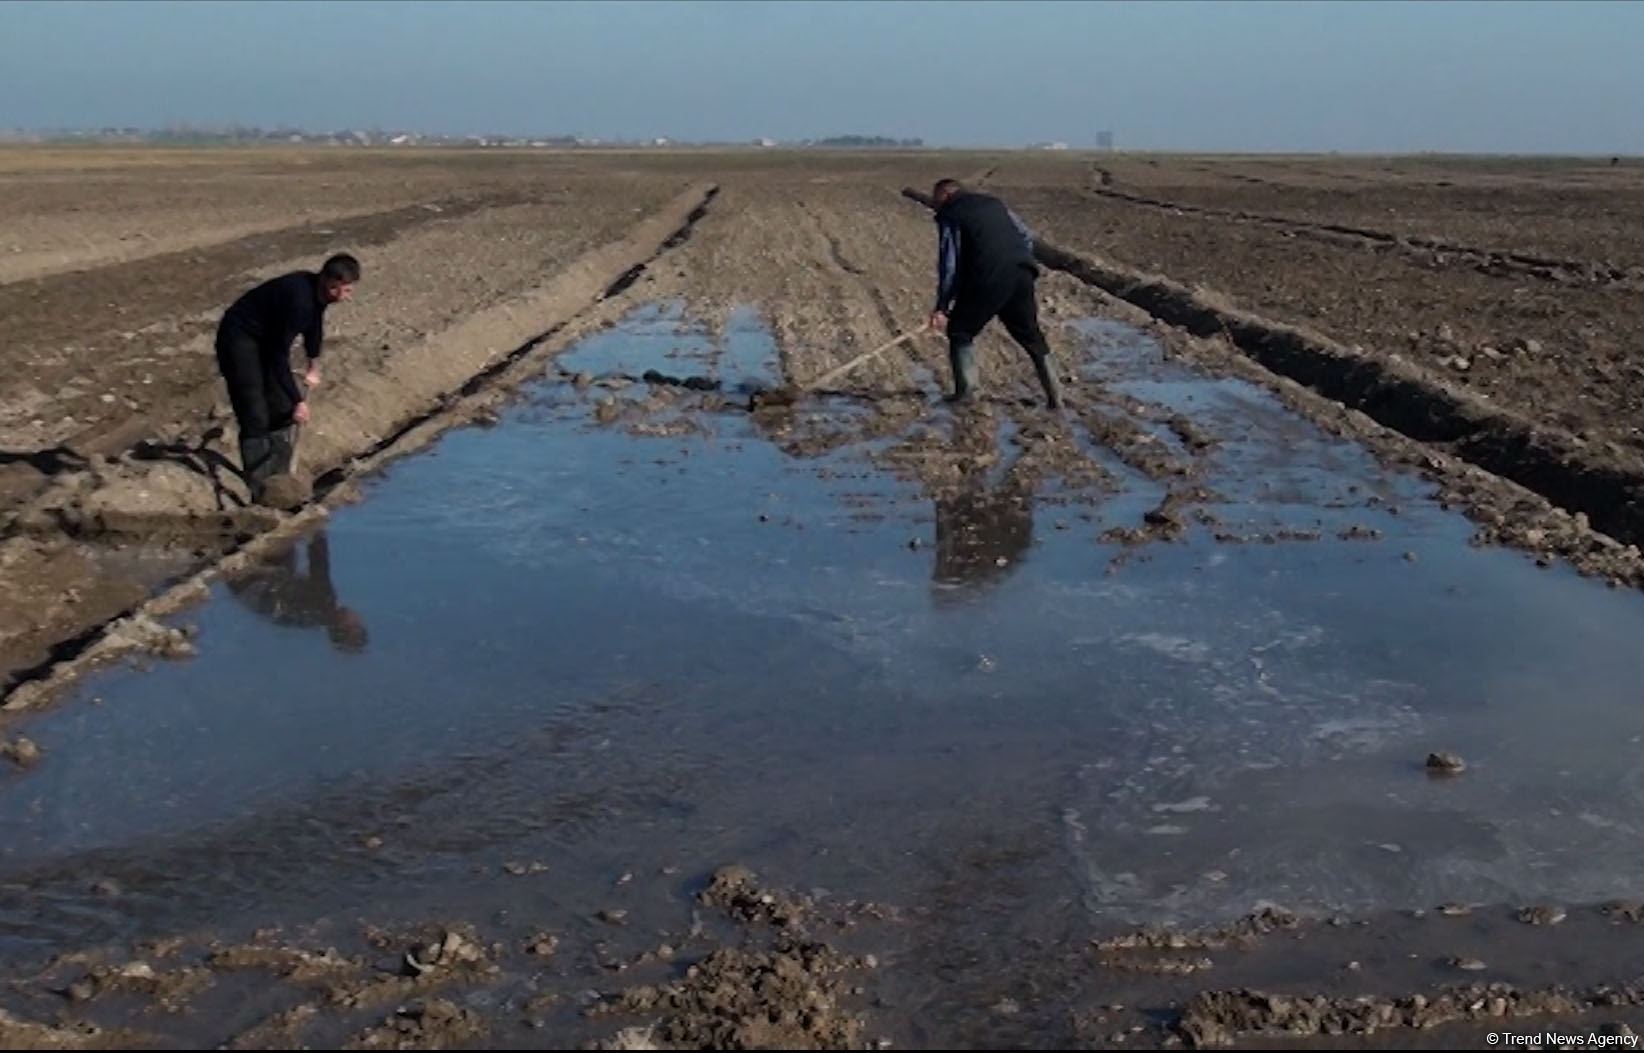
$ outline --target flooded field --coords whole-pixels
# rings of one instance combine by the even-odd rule
[[[1260,389],[1171,362],[1149,334],[1108,318],[1076,323],[1070,410],[1057,416],[1001,396],[957,413],[915,392],[860,390],[749,413],[746,395],[782,377],[777,345],[751,309],[733,311],[723,333],[662,302],[569,349],[489,425],[460,430],[366,483],[364,499],[191,611],[196,657],[89,677],[62,703],[7,728],[39,745],[39,762],[0,775],[0,964],[18,978],[0,1005],[38,1021],[72,1006],[108,1031],[198,1046],[342,1042],[380,1024],[394,1041],[567,1046],[647,1025],[693,1042],[680,1014],[738,1020],[734,1007],[611,998],[638,980],[659,984],[775,919],[779,957],[818,928],[776,918],[790,901],[828,924],[827,954],[873,955],[874,966],[835,991],[813,952],[800,975],[831,1007],[773,1042],[1059,1046],[1173,1039],[1171,1005],[1247,975],[1327,994],[1397,994],[1460,979],[1535,984],[1629,980],[1635,942],[1598,905],[1640,892],[1640,805],[1644,600],[1506,550],[1470,546],[1473,525],[1439,505],[1432,487],[1319,430]],[[1253,915],[1311,948],[1219,964],[1212,984],[1192,966],[1125,970],[1097,953],[1142,926],[1201,933]],[[485,954],[443,974],[440,1002],[405,1008],[429,972],[404,963],[425,925],[462,932]],[[293,958],[331,946],[362,976],[408,974],[377,999],[308,990],[348,971]],[[192,977],[176,990],[145,980],[65,994],[77,975],[136,961]],[[759,875],[746,901],[709,894],[711,874],[734,863]],[[1511,912],[1556,903],[1568,947]],[[1460,754],[1460,775],[1429,772],[1432,752]],[[1445,902],[1477,907],[1469,919],[1436,920]]]

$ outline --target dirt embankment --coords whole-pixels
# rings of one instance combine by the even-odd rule
[[[1154,323],[1166,345],[1216,370],[1238,372],[1273,387],[1309,416],[1437,477],[1480,523],[1482,539],[1509,542],[1623,582],[1644,582],[1637,553],[1644,446],[1628,437],[1631,399],[1644,407],[1644,369],[1624,357],[1627,322],[1617,282],[1564,285],[1534,276],[1423,264],[1398,226],[1353,216],[1286,208],[1216,194],[1286,194],[1292,184],[1400,195],[1414,177],[1332,165],[1273,169],[1181,162],[1179,185],[1141,183],[1137,161],[1104,184],[1088,163],[1015,158],[692,155],[415,160],[383,195],[345,197],[362,211],[217,241],[232,225],[204,225],[195,246],[0,285],[27,326],[8,350],[13,388],[0,388],[0,487],[13,501],[0,557],[14,592],[0,608],[0,666],[32,677],[99,640],[108,619],[133,610],[158,583],[193,572],[271,526],[267,513],[241,508],[225,412],[209,360],[209,327],[233,290],[334,248],[368,246],[362,299],[339,311],[303,467],[333,485],[350,462],[460,412],[456,402],[606,315],[595,309],[605,296],[687,300],[696,314],[723,321],[736,304],[757,305],[774,330],[784,379],[802,383],[922,322],[930,306],[932,227],[893,187],[981,173],[1039,228],[1051,274],[1042,286],[1047,325],[1129,310]],[[821,451],[856,436],[911,435],[881,460],[948,498],[999,469],[995,437],[1039,444],[1014,469],[1029,482],[1102,480],[1108,457],[1188,493],[1194,444],[1167,451],[1125,420],[1134,415],[1099,383],[1079,383],[1089,442],[1046,427],[1023,356],[993,332],[978,349],[990,399],[960,433],[923,425],[948,377],[942,340],[914,339],[833,385],[873,409],[833,435],[777,413],[761,425],[787,449]],[[1570,324],[1611,351],[1552,355],[1550,336],[1492,334],[1489,348],[1467,350],[1476,326],[1500,325],[1491,297],[1506,297],[1547,329]],[[180,194],[246,194],[269,183],[263,170],[178,178],[162,165],[156,182],[177,181]],[[1360,242],[1398,235],[1399,252],[1286,235],[1306,226],[1360,226]],[[1443,214],[1436,229],[1457,244],[1510,245]],[[723,190],[689,240],[679,238],[713,183]],[[1116,198],[1116,192],[1168,202],[1191,197],[1192,214]],[[1404,351],[1374,338],[1428,325]],[[1180,518],[1164,507],[1148,529],[1169,533]],[[316,167],[317,187],[351,173]],[[1554,258],[1558,246],[1544,240],[1524,254]],[[1162,262],[1169,277],[1152,274],[1134,260]]]
[[[1182,212],[1099,185],[1081,212],[1064,192],[1023,190],[1029,212],[1039,224],[1040,260],[1195,336],[1220,338],[1276,375],[1291,379],[1431,449],[1435,459],[1453,457],[1529,491],[1565,513],[1566,527],[1516,526],[1509,515],[1482,515],[1488,537],[1547,551],[1550,534],[1586,536],[1551,546],[1561,555],[1593,550],[1577,563],[1617,580],[1638,581],[1636,545],[1644,538],[1644,450],[1636,441],[1631,410],[1644,394],[1644,366],[1627,364],[1625,342],[1637,324],[1616,298],[1627,295],[1623,278],[1560,291],[1578,302],[1562,306],[1592,315],[1588,353],[1550,357],[1543,341],[1520,332],[1468,350],[1465,328],[1500,320],[1484,306],[1500,298],[1542,300],[1542,279],[1487,268],[1437,277],[1418,261],[1338,244],[1285,240],[1286,249],[1252,260],[1252,249],[1284,234],[1207,206]],[[1186,245],[1168,225],[1187,222],[1209,238],[1192,240],[1191,285],[1110,256],[1107,243],[1155,254]],[[1341,322],[1366,296],[1410,296],[1408,310],[1391,303],[1377,305],[1378,324],[1398,327],[1399,343],[1374,346],[1346,342],[1332,333],[1367,335]],[[1254,280],[1269,288],[1316,290],[1329,306],[1311,312],[1306,299],[1252,307],[1238,294]],[[1434,322],[1431,338],[1415,333],[1406,347],[1401,326],[1436,306],[1458,321]],[[1536,312],[1546,322],[1570,321],[1562,309]],[[1119,213],[1101,202],[1124,196]],[[1216,282],[1231,277],[1231,296]],[[1345,272],[1375,269],[1375,278]],[[1446,295],[1434,300],[1434,284]]]
[[[1644,365],[1638,362],[1637,270],[1644,259],[1644,229],[1627,205],[1644,195],[1637,169],[1537,171],[1532,164],[1510,172],[1460,165],[1416,178],[1400,167],[1390,174],[1371,164],[1327,166],[1322,178],[1302,162],[1260,165],[1182,160],[1113,162],[1111,186],[1077,165],[1006,164],[997,179],[1053,244],[1084,257],[1099,257],[1135,275],[1162,276],[1224,303],[1283,324],[1302,326],[1375,359],[1403,359],[1545,427],[1559,428],[1601,451],[1644,452],[1637,416],[1644,403]],[[1240,181],[1247,171],[1260,171],[1256,185]]]
[[[14,589],[0,609],[0,660],[8,683],[37,678],[87,647],[125,638],[107,623],[133,611],[157,584],[205,565],[275,524],[270,512],[247,508],[234,465],[232,425],[212,373],[208,329],[219,303],[179,328],[177,311],[206,305],[189,274],[210,274],[207,289],[224,295],[264,274],[314,264],[275,241],[234,242],[187,264],[158,256],[40,280],[31,289],[0,285],[0,296],[20,296],[54,324],[100,340],[97,319],[74,321],[75,300],[119,294],[113,309],[149,310],[167,321],[109,356],[105,369],[132,372],[154,362],[149,343],[181,364],[144,404],[107,403],[92,432],[47,449],[8,451],[5,484],[11,497],[0,555]],[[561,206],[562,192],[519,175],[506,200],[482,199],[451,208],[429,202],[402,211],[411,224],[384,221],[376,251],[360,250],[368,269],[360,300],[338,309],[328,350],[326,382],[314,395],[315,418],[302,437],[301,469],[331,485],[340,480],[352,462],[387,449],[412,428],[441,416],[455,421],[454,402],[479,391],[547,337],[599,305],[661,253],[678,248],[712,197],[713,184],[662,171],[644,179],[615,178],[577,213]],[[39,331],[7,350],[37,382],[53,365],[41,348],[52,332]],[[340,225],[324,235],[329,240],[349,231]]]

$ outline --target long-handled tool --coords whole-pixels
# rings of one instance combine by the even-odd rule
[[[803,386],[789,384],[773,389],[754,392],[749,399],[749,410],[771,407],[791,405],[806,393],[822,389],[858,367],[930,330],[929,323],[902,334],[869,351],[865,352],[826,372]]]

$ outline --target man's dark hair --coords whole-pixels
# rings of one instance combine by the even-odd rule
[[[337,254],[326,260],[320,272],[322,280],[335,281],[351,284],[359,282],[362,268],[356,258],[348,254]]]
[[[945,178],[937,181],[933,189],[933,196],[938,196],[949,192],[956,193],[963,190],[963,186],[958,180],[950,178]]]

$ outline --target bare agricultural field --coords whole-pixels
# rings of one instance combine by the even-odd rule
[[[1639,1026],[1637,780],[1644,523],[1638,165],[1595,160],[711,151],[0,150],[0,573],[0,1045],[402,1048],[1118,1048],[1271,1043],[1474,1047],[1491,1031]],[[356,300],[329,313],[325,373],[299,453],[312,498],[291,513],[249,505],[210,342],[222,307],[253,282],[346,250],[366,269]],[[1001,194],[1036,230],[1041,309],[1069,406],[1047,411],[1023,355],[995,331],[981,341],[982,399],[949,408],[946,344],[921,334],[812,391],[819,377],[923,323],[932,297],[935,231],[919,194],[943,175]]]

